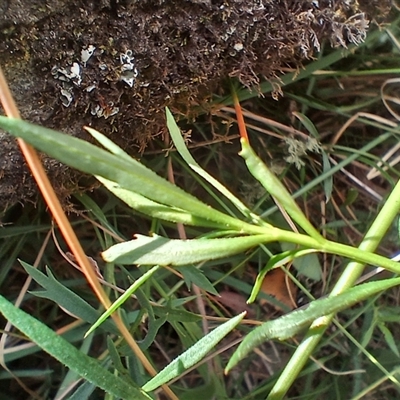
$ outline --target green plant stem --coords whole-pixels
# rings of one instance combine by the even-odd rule
[[[325,240],[314,226],[310,222],[297,204],[293,199],[291,195],[279,179],[265,164],[256,154],[251,147],[247,139],[243,138],[241,140],[242,150],[239,154],[245,161],[249,171],[263,186],[285,210],[296,223],[304,229],[304,231],[319,242],[323,242]]]
[[[274,241],[289,242],[304,246],[304,247],[317,250],[324,253],[334,254],[356,260],[365,264],[368,264],[380,266],[392,272],[400,274],[400,264],[385,257],[373,253],[366,247],[353,248],[353,247],[339,243],[326,240],[327,241],[322,242],[311,237],[293,232],[277,229],[278,232],[270,236]],[[343,274],[346,277],[343,279],[348,279],[347,267]],[[361,272],[362,270],[363,264],[361,266]],[[337,294],[337,292],[333,293],[331,294]],[[357,276],[354,281],[359,277]]]
[[[314,321],[302,342],[298,347],[271,391],[267,399],[270,400],[277,400],[283,398],[301,371],[321,339],[326,329],[333,319],[335,315],[327,315]],[[370,252],[374,252],[400,210],[400,182],[398,182],[385,203],[382,209],[374,221],[357,250]],[[354,284],[361,274],[365,265],[354,261],[349,263],[333,289],[330,296],[336,295],[343,292]]]

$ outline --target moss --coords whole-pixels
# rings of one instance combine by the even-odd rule
[[[384,18],[388,13],[390,1],[363,1],[361,5],[357,1],[331,0],[308,1],[300,0],[146,0],[104,0],[100,1],[78,0],[14,0],[3,3],[3,15],[0,20],[0,58],[24,118],[75,135],[83,135],[82,125],[90,125],[107,134],[120,145],[131,150],[143,150],[152,137],[163,132],[165,126],[163,112],[166,105],[186,115],[194,104],[205,104],[227,76],[235,77],[245,86],[257,85],[261,79],[272,79],[285,67],[299,67],[304,60],[313,57],[325,38],[334,46],[345,46],[349,43],[359,43],[364,39],[368,25],[368,13],[375,18]],[[0,204],[5,205],[30,197],[35,190],[26,170],[12,163],[6,153],[0,155],[3,162],[0,183]],[[71,177],[62,168],[64,180],[59,186],[70,188]],[[3,189],[23,180],[24,184],[11,194]],[[52,168],[59,168],[56,163],[50,163]]]

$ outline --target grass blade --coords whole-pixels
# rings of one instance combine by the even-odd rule
[[[125,301],[129,299],[132,294],[148,279],[156,272],[159,267],[155,266],[144,274],[138,279],[126,290],[124,294],[119,297],[98,319],[91,327],[84,336],[86,337],[105,321],[108,317],[120,307]]]
[[[130,385],[124,380],[105,369],[94,359],[80,352],[72,345],[45,325],[26,313],[16,307],[0,295],[0,311],[8,321],[49,354],[85,379],[114,396],[125,399],[140,400],[148,400],[151,398],[139,388]]]
[[[221,340],[241,322],[245,315],[245,311],[237,316],[229,320],[214,330],[204,337],[173,361],[142,387],[143,390],[150,391],[154,390],[173,379],[198,362],[211,350],[215,347],[217,343]]]

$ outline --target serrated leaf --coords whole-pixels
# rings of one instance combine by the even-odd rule
[[[153,318],[149,318],[148,323],[148,330],[146,335],[144,339],[140,341],[138,341],[138,344],[143,351],[147,350],[154,342],[159,330],[165,323],[167,319],[166,315],[157,319]]]
[[[46,268],[47,276],[43,273],[35,268],[24,262],[20,261],[21,264],[27,273],[47,291],[36,291],[32,293],[39,297],[46,298],[54,302],[75,316],[89,323],[94,323],[101,314],[84,300],[76,294],[56,280],[49,268]],[[118,331],[110,321],[106,321],[104,327],[108,332],[118,333]]]
[[[198,362],[210,351],[231,331],[236,327],[245,316],[245,312],[244,312],[226,322],[208,334],[179,356],[141,388],[146,391],[151,391],[156,389],[162,385],[177,377],[186,370],[194,365]]]
[[[41,348],[70,369],[76,372],[83,378],[114,396],[125,399],[140,400],[147,400],[152,399],[140,389],[128,383],[119,377],[111,373],[100,365],[98,361],[81,352],[63,338],[42,323],[23,311],[19,309],[5,299],[4,297],[0,296],[0,311],[7,320]]]
[[[336,313],[370,297],[384,290],[400,284],[400,277],[391,279],[367,283],[352,288],[341,294],[324,299],[314,301],[305,309],[294,311],[275,320],[269,321],[254,329],[248,334],[230,359],[225,371],[227,372],[231,369],[250,352],[256,347],[268,340],[273,339],[284,340],[294,336],[310,326],[319,317]]]
[[[115,344],[109,336],[108,335],[106,339],[107,343],[107,348],[114,367],[119,373],[123,375],[127,372],[121,361],[121,359]]]
[[[156,265],[173,265],[177,266],[198,263],[203,261],[226,257],[245,251],[266,241],[270,241],[272,237],[265,235],[255,235],[232,238],[210,239],[198,239],[184,240],[170,239],[155,235],[151,237],[137,234],[134,240],[114,245],[102,253],[103,259],[107,262],[111,262],[123,264]]]

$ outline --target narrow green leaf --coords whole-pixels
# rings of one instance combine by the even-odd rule
[[[107,137],[101,133],[94,129],[86,126],[85,129],[88,133],[90,133],[92,137],[96,139],[102,146],[113,154],[125,159],[125,160],[129,162],[131,161],[132,157],[121,148],[113,142]]]
[[[347,206],[351,206],[355,202],[359,195],[359,190],[353,187],[350,187],[347,191],[345,201],[344,199],[343,205],[347,207]]]
[[[160,328],[163,326],[167,319],[167,313],[165,313],[158,318],[155,317],[155,313],[154,309],[159,307],[151,305],[147,295],[139,288],[136,294],[140,307],[143,312],[147,312],[148,327],[146,336],[140,341],[137,342],[143,352],[153,343]],[[170,303],[170,299],[168,299],[168,303]]]
[[[192,283],[202,289],[207,291],[212,294],[218,296],[218,293],[214,287],[201,270],[191,265],[175,269],[182,273],[185,282],[189,290],[191,290],[191,285]]]
[[[107,341],[107,347],[111,361],[115,370],[119,372],[120,375],[126,379],[129,379],[129,375],[121,360],[121,357],[114,342],[113,341],[108,335],[106,339]]]
[[[397,357],[400,357],[400,354],[397,346],[396,341],[393,336],[393,335],[390,330],[386,327],[384,323],[379,323],[378,326],[379,330],[380,329],[384,336],[385,340],[389,347],[392,351]]]
[[[123,189],[120,185],[99,176],[95,176],[106,188],[132,208],[148,216],[176,223],[181,223],[187,225],[219,228],[220,224],[214,222],[194,215],[184,210],[171,206],[167,206],[151,200],[133,191]]]
[[[91,327],[84,336],[86,337],[105,321],[108,317],[120,307],[121,307],[124,302],[128,300],[135,291],[145,282],[160,268],[157,265],[145,273],[139,278],[109,307],[109,309],[105,311]]]
[[[297,310],[283,316],[275,320],[266,322],[249,333],[232,356],[226,368],[226,373],[230,370],[251,351],[256,347],[268,340],[273,339],[284,340],[294,336],[310,326],[319,317],[336,313],[370,297],[380,292],[400,284],[400,278],[390,279],[363,284],[352,288],[341,294],[324,299],[314,301],[305,309]]]
[[[47,291],[37,291],[33,292],[34,295],[39,297],[46,298],[54,302],[75,316],[89,323],[94,323],[99,316],[99,312],[84,300],[76,294],[56,280],[49,268],[46,268],[47,276],[43,273],[35,268],[24,262],[20,261],[21,264],[27,273]],[[106,321],[104,328],[110,332],[117,333],[118,331],[110,321]]]
[[[62,398],[68,398],[68,400],[75,400],[90,399],[91,394],[92,395],[96,388],[96,386],[91,383],[87,381],[84,381],[74,392],[67,397],[67,394],[64,395],[64,397],[56,397],[54,398],[59,398],[64,399]]]
[[[372,339],[377,323],[378,323],[377,318],[377,309],[371,307],[366,309],[363,315],[363,325],[361,331],[361,335],[360,339],[358,339],[361,347],[366,348]],[[397,320],[398,322],[398,315]]]
[[[265,277],[268,272],[272,269],[277,268],[283,266],[289,262],[299,258],[300,257],[306,256],[317,251],[318,250],[312,249],[298,249],[296,250],[289,250],[272,256],[269,260],[266,265],[258,274],[250,296],[247,302],[249,304],[254,302],[260,290]]]
[[[86,173],[105,178],[120,185],[122,189],[132,190],[145,197],[156,202],[184,210],[194,215],[218,224],[223,229],[235,229],[240,231],[246,228],[252,232],[261,230],[253,226],[229,216],[212,208],[155,173],[135,160],[119,154],[113,154],[78,138],[17,119],[0,116],[0,127],[14,136],[23,138],[29,144],[64,163]]]
[[[106,188],[132,208],[144,214],[153,218],[157,218],[172,222],[188,225],[214,227],[219,227],[219,225],[195,216],[184,210],[171,206],[167,206],[151,200],[131,190],[123,189],[118,183],[110,181],[100,176],[95,176]],[[86,130],[104,147],[112,153],[130,162],[132,158],[122,149],[104,135],[93,128],[85,127]]]
[[[216,388],[215,379],[211,379],[210,382],[205,385],[188,388],[184,393],[180,395],[180,400],[208,399],[212,399],[223,398],[218,396],[217,392]]]
[[[390,322],[397,322],[399,321],[400,307],[396,306],[389,306],[385,303],[385,308],[380,308],[377,310],[378,314],[378,320],[385,323]]]
[[[166,315],[157,319],[148,317],[148,330],[146,335],[144,339],[140,341],[138,341],[138,345],[139,345],[142,351],[144,351],[148,349],[154,342],[158,333],[159,329],[164,325],[167,319]]]
[[[302,113],[295,111],[291,112],[304,126],[308,131],[315,139],[319,139],[320,137],[319,133],[313,122],[305,115]]]
[[[313,238],[319,241],[323,241],[325,240],[310,222],[293,199],[290,194],[278,178],[267,167],[262,161],[254,152],[247,141],[242,139],[241,141],[242,147],[240,154],[243,157],[250,172],[262,185],[281,205],[294,221],[298,223],[301,228]]]
[[[182,309],[171,308],[168,304],[165,306],[154,306],[153,308],[154,314],[160,317],[165,317],[167,321],[172,322],[172,321],[187,322],[198,322],[202,320],[202,316],[193,313]]]
[[[207,172],[198,164],[190,153],[184,141],[180,130],[172,114],[168,108],[166,108],[166,114],[167,124],[171,137],[176,148],[179,153],[192,170],[204,179],[216,189],[225,197],[230,200],[241,213],[246,217],[251,219],[253,223],[267,225],[265,221],[264,221],[250,210],[235,196],[224,186]]]
[[[333,189],[333,176],[334,175],[330,174],[331,165],[329,161],[329,157],[328,156],[324,150],[322,150],[323,170],[323,175],[326,175],[326,179],[324,179],[323,184],[326,201],[326,203],[328,203],[331,197]]]
[[[114,375],[100,365],[98,361],[90,357],[79,351],[72,345],[45,325],[7,301],[4,297],[0,296],[0,311],[7,320],[41,348],[70,369],[76,372],[83,378],[116,397],[135,400],[149,400],[151,398],[139,388],[129,384],[124,380]]]
[[[72,389],[76,383],[79,379],[79,375],[75,371],[69,370],[62,380],[62,382],[58,384],[57,392],[54,397],[55,399],[60,398],[66,398],[66,393],[70,393]],[[92,346],[93,336],[84,339],[80,345],[79,351],[87,355]],[[90,384],[94,391],[95,386]]]
[[[298,272],[304,276],[315,281],[320,281],[322,276],[322,267],[319,259],[317,254],[317,250],[308,252],[300,253],[293,259],[293,265]],[[298,246],[294,243],[282,242],[280,244],[282,249],[286,251],[292,251],[296,250]]]
[[[182,374],[185,370],[191,367],[198,362],[210,351],[231,331],[238,325],[245,316],[245,311],[237,316],[229,320],[208,334],[174,360],[154,377],[142,387],[143,390],[148,391],[154,390],[166,383]]]
[[[157,265],[173,265],[178,266],[196,263],[208,260],[212,260],[229,256],[245,251],[264,242],[273,240],[269,235],[255,235],[232,238],[210,239],[200,239],[184,240],[170,239],[155,235],[151,237],[137,234],[134,240],[114,245],[102,253],[103,259],[107,262],[112,262],[122,264]]]
[[[121,356],[118,351],[112,339],[108,336],[107,337],[107,347],[109,354],[111,360],[116,371],[118,371],[120,375],[125,377],[129,376],[126,369],[122,363],[121,358]]]

